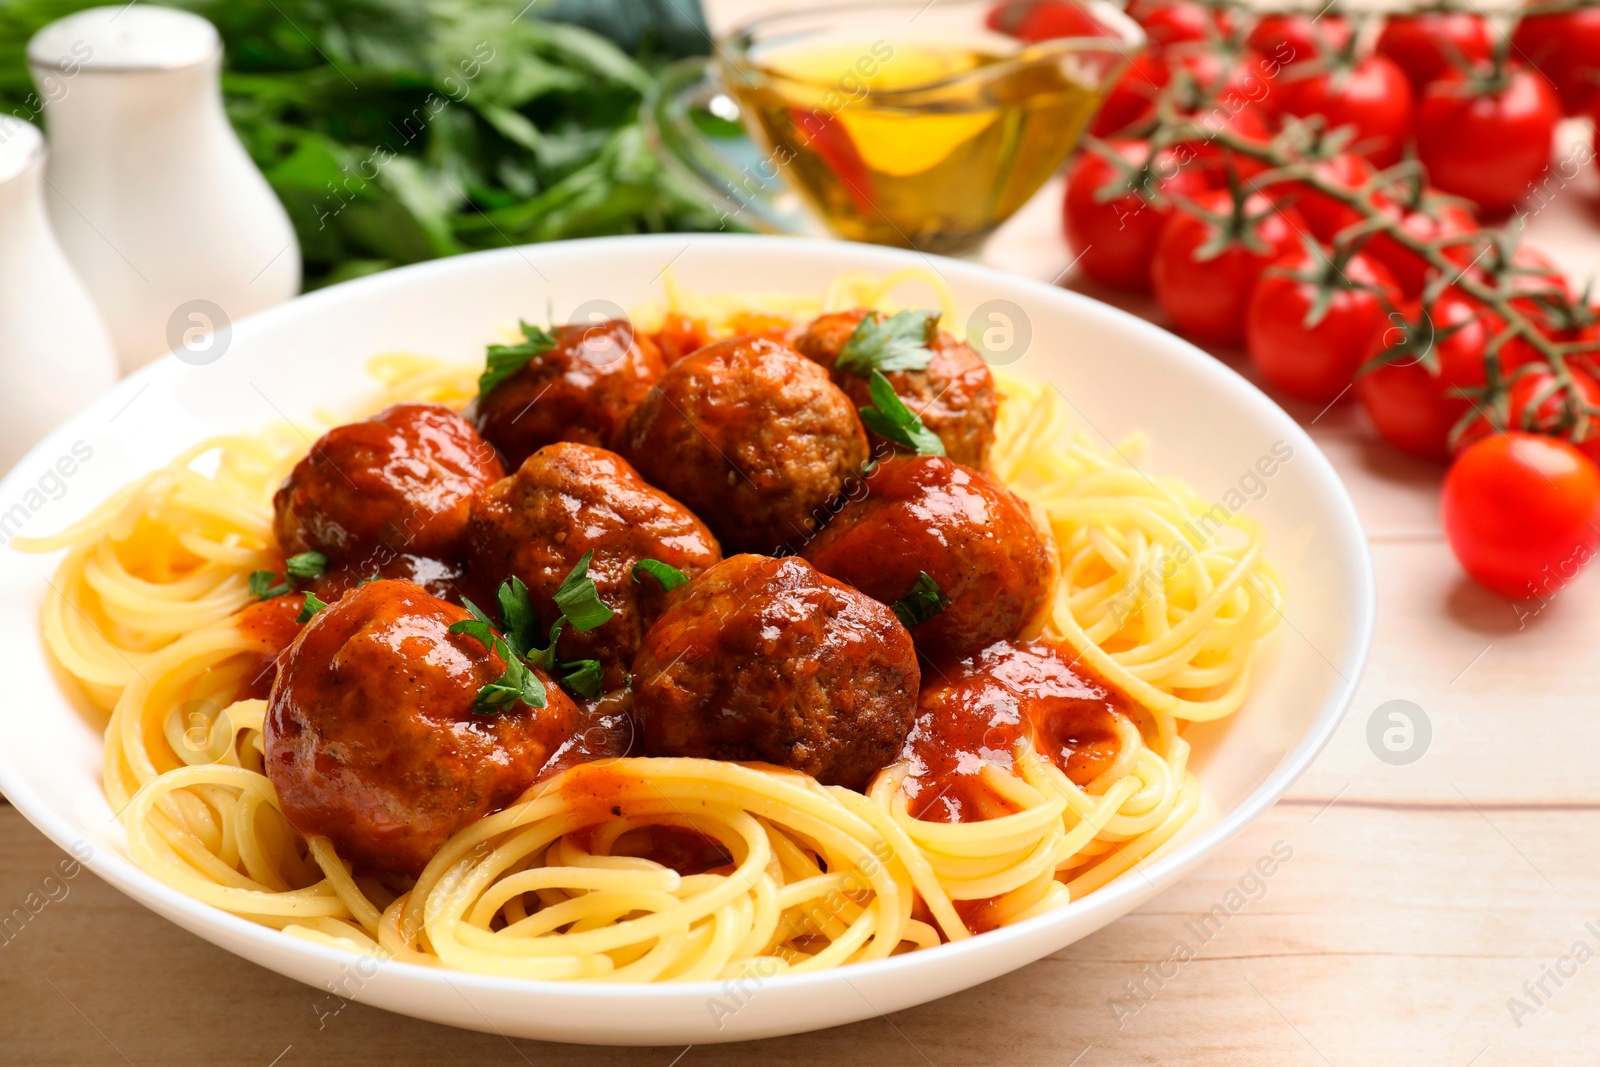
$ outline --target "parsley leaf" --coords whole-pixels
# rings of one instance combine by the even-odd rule
[[[555,334],[523,322],[518,322],[525,341],[512,345],[490,345],[487,350],[485,371],[480,375],[478,382],[480,397],[488,394],[535,358],[555,348],[556,340]]]
[[[943,593],[935,579],[926,572],[919,572],[918,577],[904,597],[891,605],[891,609],[906,628],[910,629],[942,613],[951,602]]]
[[[521,656],[527,657],[537,647],[537,615],[527,588],[520,578],[513,576],[499,587],[497,598],[508,644]]]
[[[635,582],[642,581],[641,575],[646,574],[655,579],[666,592],[680,587],[689,581],[688,575],[678,569],[658,560],[646,558],[635,563],[632,569],[632,577]]]
[[[299,624],[305,624],[314,616],[329,605],[312,593],[307,591],[304,595],[303,606],[295,621]]]
[[[945,448],[940,438],[924,426],[919,417],[906,406],[880,371],[874,368],[871,373],[869,389],[874,405],[860,408],[861,419],[868,429],[886,440],[922,455],[945,455]]]
[[[563,673],[561,679],[563,686],[576,695],[584,699],[592,699],[598,695],[601,689],[603,675],[601,662],[594,659],[578,660],[562,663]]]
[[[328,558],[320,552],[310,551],[291,556],[286,561],[286,576],[290,579],[313,579],[319,577],[327,570]]]
[[[492,627],[486,615],[468,599],[463,598],[463,605],[474,618],[456,622],[448,628],[448,633],[465,635],[475,638],[490,652],[501,657],[506,665],[501,675],[483,686],[475,698],[472,711],[478,714],[494,714],[519,701],[531,708],[543,708],[547,702],[546,689],[535,673]]]
[[[564,579],[554,595],[555,602],[565,618],[578,632],[587,632],[607,622],[616,613],[599,599],[596,585],[587,573],[593,554],[591,550],[585,554]]]
[[[905,310],[883,319],[876,311],[865,316],[842,348],[834,364],[836,368],[865,377],[872,371],[925,370],[933,357],[930,346],[936,334],[940,312]]]
[[[250,594],[260,600],[266,600],[287,594],[293,590],[287,581],[273,584],[277,576],[275,572],[268,570],[257,570],[250,574],[248,580],[248,587]]]

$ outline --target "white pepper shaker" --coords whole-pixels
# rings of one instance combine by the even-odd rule
[[[216,328],[296,295],[301,280],[299,248],[288,216],[228,123],[220,91],[221,41],[213,24],[188,12],[138,5],[87,9],[46,26],[29,41],[27,56],[36,83],[57,85],[46,97],[45,116],[51,151],[47,173],[49,211],[62,245],[106,320],[125,372],[182,345],[197,323]],[[65,64],[76,72],[61,88]]]
[[[70,266],[50,227],[42,191],[45,162],[44,138],[32,123],[0,115],[0,470],[9,468],[46,433],[112,385],[117,377],[117,359],[109,336],[90,297]]]

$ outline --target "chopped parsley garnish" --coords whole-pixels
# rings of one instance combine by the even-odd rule
[[[905,596],[891,605],[891,609],[906,628],[910,629],[942,613],[951,601],[943,594],[935,579],[925,571],[920,573]]]
[[[575,628],[581,632],[590,631],[606,622],[616,613],[599,599],[596,586],[587,573],[593,554],[590,549],[562,582],[554,595],[554,599],[564,618]]]
[[[594,659],[588,659],[562,663],[563,672],[561,678],[563,686],[581,698],[592,699],[600,693],[603,674],[601,662]]]
[[[632,577],[635,582],[642,581],[642,575],[649,575],[666,591],[673,591],[688,582],[689,578],[684,572],[668,564],[654,559],[646,558],[635,563],[632,569]]]
[[[524,337],[524,341],[511,345],[490,345],[487,350],[485,371],[480,375],[478,382],[480,396],[486,395],[535,358],[554,348],[557,341],[553,333],[519,320],[519,327]]]
[[[922,455],[946,455],[942,440],[924,426],[920,418],[905,405],[881,371],[873,368],[870,378],[869,391],[874,404],[860,409],[861,419],[868,429],[890,442]]]
[[[327,603],[323,601],[311,592],[305,592],[302,609],[295,620],[299,624],[305,624],[314,616],[327,607]]]
[[[934,355],[929,346],[936,335],[940,312],[906,310],[885,318],[872,311],[865,316],[842,348],[835,362],[835,368],[866,377],[873,371],[925,370]]]
[[[532,708],[544,708],[548,696],[533,668],[558,675],[564,688],[581,698],[590,699],[599,694],[603,679],[602,664],[597,660],[557,661],[555,650],[560,635],[567,625],[583,633],[606,623],[616,613],[599,599],[594,581],[587,575],[593,552],[586,553],[562,581],[554,598],[562,613],[551,625],[544,645],[540,647],[538,618],[528,588],[515,575],[502,583],[497,592],[497,600],[504,626],[498,633],[487,616],[473,603],[463,598],[463,604],[474,618],[453,624],[448,632],[470,635],[507,662],[506,672],[483,687],[474,703],[473,712],[493,715],[518,700]]]
[[[248,576],[248,591],[259,600],[266,600],[294,592],[298,581],[316,579],[326,571],[328,563],[327,557],[319,552],[311,551],[290,556],[285,562],[284,578],[279,582],[277,572],[266,570],[256,570]]]

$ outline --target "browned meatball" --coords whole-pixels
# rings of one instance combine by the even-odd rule
[[[720,546],[705,525],[680,503],[646,483],[621,456],[587,444],[557,443],[538,450],[513,474],[480,493],[474,506],[469,537],[469,566],[476,588],[488,592],[513,574],[527,585],[546,627],[560,614],[553,597],[565,577],[587,552],[594,552],[588,570],[601,600],[618,614],[589,633],[566,627],[557,643],[560,660],[599,658],[605,671],[604,687],[622,686],[644,633],[666,605],[668,596],[654,577],[633,578],[632,568],[646,557],[666,563],[693,577],[722,560]]]
[[[634,667],[635,707],[646,754],[769,762],[804,771],[823,783],[863,789],[874,774],[896,758],[912,719],[920,678],[914,647],[895,615],[881,604],[821,574],[801,559],[741,555],[730,558],[689,584],[646,635]]]
[[[355,562],[405,553],[451,560],[463,549],[473,493],[505,475],[498,457],[467,421],[443,406],[411,403],[394,405],[367,420],[336,427],[316,442],[274,495],[275,535],[285,554],[317,550],[336,562]]]
[[[474,405],[475,422],[482,435],[503,452],[507,465],[514,468],[540,447],[563,440],[614,448],[628,420],[667,366],[656,344],[647,336],[636,335],[630,323],[620,319],[598,324],[571,324],[557,328],[555,348],[536,356]]]
[[[506,665],[471,636],[448,634],[448,626],[471,617],[465,610],[430,596],[411,583],[385,580],[361,586],[315,616],[281,658],[265,721],[265,764],[286,816],[299,832],[329,836],[342,856],[374,869],[418,873],[452,834],[513,801],[535,781],[551,756],[574,731],[580,717],[576,706],[544,675],[547,706],[534,710],[519,703],[493,714],[476,713],[471,709],[481,686],[499,676]]]
[[[709,345],[673,364],[634,416],[628,430],[626,452],[645,479],[666,490],[706,520],[727,551],[771,552],[812,530],[850,476],[867,461],[867,439],[854,406],[819,366],[774,340],[744,337]]]
[[[867,477],[864,493],[846,503],[828,526],[801,551],[819,570],[891,605],[908,594],[922,571],[930,575],[950,602],[941,613],[912,628],[918,649],[936,662],[969,655],[998,640],[1014,637],[1043,608],[1052,582],[1054,559],[1024,503],[988,475],[942,457],[901,455],[885,460]]]
[[[972,467],[984,468],[993,442],[999,398],[989,366],[969,345],[940,329],[929,346],[933,356],[925,370],[891,370],[884,374],[895,392],[943,442],[949,458]],[[824,314],[813,321],[795,344],[800,352],[831,370],[833,379],[859,407],[871,404],[868,376],[834,366],[838,356],[862,320],[874,311],[858,310]]]
[[[463,594],[464,568],[459,564],[429,557],[379,551],[365,558],[332,565],[324,574],[307,584],[321,600],[331,603],[355,587],[381,578],[407,581],[419,586],[431,595],[458,604]]]

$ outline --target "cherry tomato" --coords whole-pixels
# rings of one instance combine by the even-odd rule
[[[1246,339],[1251,360],[1269,384],[1292,397],[1315,403],[1329,404],[1350,388],[1354,375],[1369,354],[1374,339],[1386,324],[1385,311],[1401,297],[1388,269],[1359,251],[1339,261],[1301,249],[1281,257],[1262,275],[1249,304],[1246,321]],[[1317,321],[1309,321],[1320,298],[1326,302]]]
[[[1442,490],[1442,514],[1445,531],[1456,556],[1471,577],[1494,592],[1512,598],[1541,597],[1562,587],[1593,555],[1600,538],[1600,474],[1591,462],[1566,442],[1537,435],[1512,433],[1489,436],[1463,452],[1448,471]]]
[[[1087,275],[1112,286],[1135,291],[1150,291],[1152,259],[1162,228],[1174,210],[1170,196],[1195,197],[1209,190],[1209,179],[1194,162],[1184,167],[1177,153],[1169,149],[1159,154],[1154,164],[1148,166],[1150,151],[1148,142],[1127,140],[1111,142],[1110,147],[1125,163],[1118,167],[1096,151],[1083,151],[1072,167],[1067,180],[1063,217],[1066,238]],[[1104,193],[1108,188],[1117,194],[1106,200]]]
[[[1549,305],[1570,305],[1576,298],[1567,280],[1549,257],[1529,245],[1509,245],[1505,234],[1481,229],[1442,246],[1444,257],[1463,266],[1463,274],[1491,288],[1522,315],[1538,323]],[[1526,338],[1518,336],[1508,340],[1500,349],[1500,363],[1508,373],[1520,366],[1540,360],[1538,352]],[[1498,333],[1508,327],[1503,318],[1486,308],[1485,313]]]
[[[1449,236],[1471,233],[1478,229],[1477,220],[1468,210],[1454,204],[1447,203],[1434,206],[1393,207],[1399,226],[1404,233],[1420,242],[1431,242]],[[1365,251],[1388,266],[1406,297],[1416,297],[1421,293],[1431,268],[1427,260],[1420,254],[1404,247],[1393,237],[1385,233],[1377,233],[1368,244]]]
[[[1272,183],[1266,191],[1279,195],[1294,206],[1305,219],[1312,233],[1322,241],[1331,242],[1335,235],[1366,218],[1360,210],[1303,182]],[[1313,173],[1321,180],[1354,190],[1366,184],[1377,172],[1375,167],[1363,157],[1352,153],[1341,153],[1312,163]],[[1374,194],[1378,206],[1388,206],[1393,202],[1386,194],[1379,192]]]
[[[1255,25],[1248,36],[1247,43],[1261,54],[1274,57],[1285,64],[1344,49],[1349,42],[1350,28],[1348,21],[1339,15],[1327,14],[1315,17],[1300,13],[1272,13],[1263,16]]]
[[[1542,176],[1549,162],[1560,106],[1555,94],[1542,75],[1512,63],[1499,75],[1481,79],[1452,72],[1429,86],[1423,97],[1418,121],[1417,152],[1433,183],[1443,190],[1473,200],[1488,214],[1508,212]]]
[[[1338,62],[1332,70],[1318,71],[1309,64],[1297,64],[1285,71],[1279,99],[1283,112],[1301,117],[1321,115],[1331,127],[1354,125],[1357,137],[1351,147],[1382,168],[1397,162],[1412,130],[1415,109],[1414,94],[1402,70],[1385,57],[1373,55],[1349,64]]]
[[[1255,158],[1231,149],[1220,148],[1215,141],[1215,131],[1226,129],[1248,140],[1265,146],[1272,138],[1272,124],[1261,108],[1246,106],[1231,110],[1217,105],[1194,114],[1201,125],[1213,132],[1190,141],[1179,142],[1174,146],[1191,156],[1211,173],[1221,177],[1231,165],[1238,178],[1248,180],[1268,169],[1266,164]]]
[[[1396,16],[1388,19],[1376,44],[1377,53],[1389,58],[1403,70],[1416,92],[1420,94],[1428,84],[1452,69],[1459,59],[1475,62],[1489,60],[1496,35],[1488,20],[1480,15],[1456,11],[1428,11],[1417,14]]]
[[[1355,392],[1371,422],[1384,439],[1404,452],[1421,458],[1443,460],[1450,456],[1449,435],[1474,404],[1457,390],[1482,388],[1488,382],[1485,354],[1492,333],[1481,306],[1454,289],[1447,289],[1426,309],[1414,299],[1390,314],[1388,324],[1375,335],[1371,358],[1355,379]]]
[[[1127,14],[1143,27],[1152,50],[1159,53],[1174,44],[1187,41],[1206,41],[1215,34],[1226,35],[1231,28],[1231,19],[1224,11],[1192,0],[1135,0],[1127,6]]]
[[[1220,344],[1236,344],[1243,339],[1245,316],[1251,294],[1264,269],[1297,246],[1305,223],[1292,208],[1282,208],[1268,197],[1257,193],[1237,198],[1229,190],[1214,190],[1194,198],[1192,207],[1180,206],[1165,225],[1157,244],[1151,281],[1159,303],[1177,328],[1200,340]]]
[[[1577,395],[1561,389],[1553,370],[1546,364],[1532,364],[1517,373],[1496,412],[1497,418],[1507,430],[1537,433],[1560,438],[1574,445],[1593,461],[1600,462],[1600,421],[1589,415],[1585,408],[1600,408],[1600,383],[1586,371],[1574,365],[1568,368]],[[1457,443],[1458,450],[1494,433],[1499,428],[1481,414],[1468,425]]]
[[[1600,104],[1600,6],[1591,5],[1564,12],[1524,17],[1514,30],[1512,40],[1519,56],[1543,73],[1554,85],[1568,114],[1581,114]]]
[[[1099,37],[1104,35],[1103,29],[1078,5],[1067,0],[1009,0],[991,7],[985,21],[989,28],[1030,43],[1059,38],[1076,37]]]
[[[1278,95],[1274,87],[1283,65],[1250,51],[1205,42],[1182,44],[1168,49],[1166,60],[1171,69],[1187,71],[1202,94],[1196,102],[1207,115],[1219,109],[1223,112],[1257,111],[1264,120],[1275,114],[1278,107]],[[1264,131],[1270,135],[1270,126]]]
[[[1127,69],[1110,90],[1089,128],[1092,135],[1105,139],[1116,135],[1153,114],[1156,107],[1156,95],[1170,82],[1170,72],[1167,65],[1147,51],[1133,57]]]

